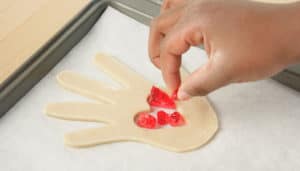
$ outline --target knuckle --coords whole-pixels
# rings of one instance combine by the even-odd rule
[[[179,75],[179,69],[175,67],[174,69],[174,67],[170,67],[170,65],[167,65],[166,70],[166,72],[165,73],[172,76],[176,76]]]
[[[200,96],[205,96],[209,94],[211,92],[209,91],[208,90],[203,88],[199,88],[197,91],[197,94],[195,95]]]
[[[190,91],[190,95],[195,96],[206,96],[210,91],[206,88],[202,86],[196,85],[198,86],[192,86]]]
[[[160,59],[159,58],[158,56],[154,57],[151,57],[150,59],[153,64],[157,64],[158,61],[156,61]]]
[[[204,84],[202,84],[196,83],[198,84],[193,83],[190,81],[186,82],[182,82],[184,83],[182,84],[180,89],[186,92],[188,95],[193,96],[205,96],[209,93],[212,92],[207,88],[206,88]]]
[[[162,4],[162,9],[168,9],[170,5],[170,0],[164,0]]]

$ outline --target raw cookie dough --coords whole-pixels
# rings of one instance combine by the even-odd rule
[[[116,81],[120,83],[124,88],[117,90],[111,89],[103,83],[70,71],[64,71],[59,74],[57,78],[60,85],[69,90],[95,100],[95,103],[87,102],[65,102],[49,104],[46,108],[46,113],[50,116],[70,120],[105,122],[107,126],[76,131],[65,135],[65,144],[70,146],[77,147],[94,146],[92,145],[121,141],[136,141],[149,144],[171,151],[182,152],[196,149],[209,141],[214,135],[218,128],[218,122],[217,117],[213,109],[205,98],[201,97],[196,97],[188,101],[177,103],[177,110],[183,114],[186,121],[186,125],[180,127],[164,128],[151,130],[138,127],[134,122],[134,118],[137,113],[141,111],[149,110],[146,98],[151,88],[152,83],[146,80],[141,76],[115,60],[114,58],[100,54],[95,59],[95,64],[102,70]]]

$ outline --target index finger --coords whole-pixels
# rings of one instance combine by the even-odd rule
[[[168,87],[169,88],[173,91],[177,89],[180,85],[181,84],[180,73],[181,58],[182,54],[186,52],[191,46],[195,46],[201,44],[202,42],[202,35],[200,29],[194,26],[184,25],[180,26],[178,24],[176,28],[175,26],[166,36],[161,46],[161,54],[160,61],[161,69],[163,76],[164,79]]]
[[[148,44],[148,50],[149,56],[153,64],[159,68],[160,64],[159,60],[160,56],[160,47],[161,41],[166,33],[172,28],[179,18],[181,16],[183,8],[182,7],[178,7],[178,8],[168,11],[152,20],[150,28]]]

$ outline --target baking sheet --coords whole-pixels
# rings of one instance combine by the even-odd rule
[[[299,133],[300,127],[300,94],[271,80],[265,80],[257,82],[229,86],[216,91],[209,96],[220,118],[221,128],[218,134],[209,144],[198,150],[187,153],[179,154],[158,149],[148,145],[131,142],[124,142],[97,146],[90,148],[76,149],[63,146],[63,134],[68,131],[97,126],[99,124],[91,123],[65,121],[47,117],[43,111],[46,104],[52,102],[74,100],[89,100],[66,91],[59,87],[55,80],[55,76],[61,71],[66,69],[76,71],[96,79],[106,81],[117,87],[112,81],[93,67],[92,60],[97,52],[104,52],[112,54],[141,74],[158,84],[163,84],[160,73],[150,63],[147,56],[147,44],[148,28],[143,25],[113,9],[109,8],[89,33],[59,64],[0,120],[0,170],[52,170],[70,170],[74,171],[89,170],[152,170],[247,170],[300,170],[300,137]],[[191,71],[205,62],[206,58],[205,53],[199,49],[194,48],[184,56],[184,65]]]
[[[41,48],[45,44],[49,41],[49,38],[53,37],[59,30],[90,2],[87,0],[66,0],[62,1],[58,0],[51,0],[35,2],[37,0],[29,0],[25,2],[18,2],[21,0],[14,0],[9,5],[4,2],[9,0],[1,0],[0,4],[7,4],[5,10],[0,11],[0,50],[1,54],[0,61],[0,86],[13,77],[13,74],[30,60],[31,56]],[[30,9],[30,4],[33,4]]]

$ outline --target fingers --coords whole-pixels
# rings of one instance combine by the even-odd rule
[[[163,14],[152,20],[150,28],[149,37],[148,50],[150,59],[155,66],[159,68],[160,64],[159,62],[160,52],[160,47],[161,41],[166,33],[173,27],[178,20],[182,13],[183,9],[180,7],[173,9]]]
[[[70,71],[62,71],[57,77],[58,82],[65,88],[71,91],[73,91],[83,96],[89,97],[96,100],[101,102],[114,103],[119,99],[121,92],[122,91],[115,91],[109,88],[100,82],[95,80],[89,79],[77,73]]]
[[[106,104],[87,103],[73,102],[63,102],[61,103],[54,103],[50,104],[46,107],[46,111],[47,115],[58,118],[62,119],[78,121],[82,121],[101,122],[111,123],[115,122],[113,114],[115,110],[115,106]]]
[[[182,26],[174,27],[166,36],[163,42],[162,43],[160,51],[161,53],[160,62],[162,74],[165,81],[167,85],[167,87],[173,91],[177,89],[179,86],[181,82],[179,69],[181,64],[181,55],[184,53],[192,46],[200,45],[202,42],[203,38],[202,37],[201,29],[195,26],[188,26],[184,25]]]
[[[72,132],[65,135],[64,139],[64,143],[67,145],[74,147],[84,147],[91,146],[99,144],[107,143],[117,141],[125,140],[125,136],[121,131],[119,128],[112,126],[104,126],[106,127],[96,128],[91,128],[83,130]]]
[[[231,82],[231,78],[226,69],[225,69],[218,65],[213,63],[213,59],[210,59],[205,65],[194,72],[189,76],[186,79],[181,85],[178,91],[178,99],[181,100],[186,100],[193,96],[204,96],[216,89],[226,85],[230,83]]]

